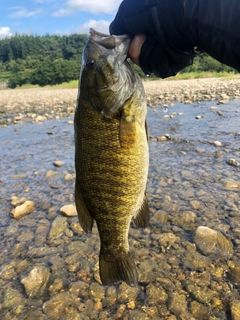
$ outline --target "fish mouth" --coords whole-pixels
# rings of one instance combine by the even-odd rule
[[[89,36],[89,40],[108,49],[114,49],[120,45],[122,43],[127,40],[129,40],[129,45],[130,43],[130,37],[126,34],[117,36],[113,35],[105,34],[98,32],[95,29],[91,28],[90,27]]]

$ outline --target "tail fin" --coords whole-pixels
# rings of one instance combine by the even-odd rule
[[[136,269],[135,264],[129,252],[123,253],[113,256],[114,255],[105,254],[100,252],[99,263],[100,278],[103,284],[104,285],[116,283],[120,281],[124,281],[129,285],[137,286],[138,282],[138,277]]]

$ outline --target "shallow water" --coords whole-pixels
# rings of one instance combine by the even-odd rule
[[[152,137],[150,141],[150,164],[147,191],[151,213],[150,226],[144,230],[138,230],[133,226],[130,231],[130,245],[135,253],[135,260],[139,274],[140,289],[132,307],[119,298],[108,307],[104,299],[100,300],[102,307],[98,310],[89,290],[86,296],[74,296],[71,291],[72,284],[80,280],[86,283],[88,287],[95,282],[93,276],[98,258],[99,243],[96,228],[90,236],[76,230],[77,218],[64,218],[67,222],[65,229],[55,238],[50,238],[49,233],[61,207],[66,204],[73,203],[74,180],[64,181],[65,173],[74,173],[74,139],[73,126],[66,123],[70,119],[50,120],[36,124],[24,122],[0,129],[0,266],[0,285],[1,289],[0,314],[5,319],[39,319],[52,319],[42,306],[60,292],[70,292],[76,305],[70,313],[63,311],[59,319],[94,319],[117,318],[121,304],[127,305],[122,313],[122,318],[131,319],[168,319],[172,314],[182,319],[230,319],[230,301],[234,298],[239,300],[238,283],[229,280],[226,275],[233,266],[240,266],[240,200],[239,195],[240,187],[226,187],[226,181],[233,180],[240,183],[240,167],[230,166],[227,162],[231,157],[240,162],[240,101],[236,100],[218,106],[213,102],[206,102],[190,105],[178,103],[166,110],[159,106],[148,110],[149,133]],[[66,286],[53,292],[47,290],[43,296],[35,299],[28,299],[20,280],[27,275],[34,266],[43,264],[51,269],[51,284],[57,279],[67,282]],[[234,245],[234,255],[230,257],[219,252],[212,255],[203,254],[197,250],[193,240],[197,226],[205,226],[220,231]],[[12,208],[10,199],[12,195],[29,199],[35,202],[36,210],[20,220],[14,220],[8,216]],[[19,292],[21,299],[13,305],[6,303],[6,294],[11,287]],[[168,297],[160,302],[151,296],[149,288],[164,290]],[[155,137],[170,134],[170,139],[164,142],[157,142]],[[63,160],[64,165],[58,168],[53,165],[54,160]],[[49,179],[45,179],[48,170],[54,170],[56,175]],[[176,113],[173,118],[163,119],[163,115]],[[222,143],[222,147],[214,147],[213,142],[217,140]],[[210,111],[210,106],[217,106],[218,109]],[[218,115],[218,110],[223,111],[223,116]],[[198,290],[204,292],[203,296],[198,294]],[[89,301],[93,301],[93,305],[89,308]],[[195,116],[203,116],[198,121]]]

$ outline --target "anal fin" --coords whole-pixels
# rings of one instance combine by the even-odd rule
[[[149,224],[150,217],[149,214],[149,208],[146,196],[144,196],[144,197],[141,208],[140,209],[136,216],[136,217],[133,218],[134,223],[137,227],[142,228],[146,228]]]
[[[80,190],[79,184],[76,180],[75,189],[75,199],[76,207],[80,224],[84,231],[87,233],[91,231],[93,226],[94,220],[91,216],[88,209],[87,208],[83,199],[82,194]]]

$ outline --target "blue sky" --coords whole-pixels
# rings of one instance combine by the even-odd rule
[[[42,35],[47,33],[52,34],[88,33],[90,27],[95,28],[98,32],[108,33],[109,24],[113,19],[122,0],[17,0],[1,0],[0,19],[0,39],[9,36],[16,34],[33,34]]]

